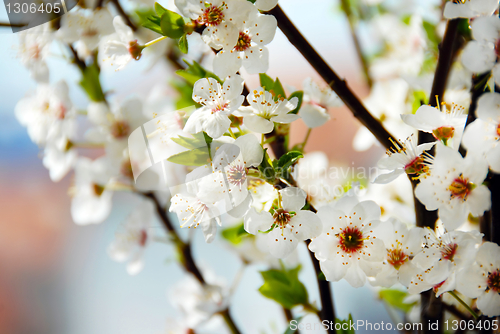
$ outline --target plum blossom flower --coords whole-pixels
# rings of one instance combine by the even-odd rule
[[[374,201],[367,201],[359,202],[356,196],[346,195],[340,199],[333,205],[327,205],[318,209],[317,215],[321,220],[323,227],[322,234],[310,242],[309,248],[320,262],[321,269],[328,281],[338,281],[344,278],[352,287],[360,287],[364,285],[367,276],[375,276],[382,268],[382,263],[386,251],[383,241],[376,237],[374,233],[375,228],[380,224],[379,220],[381,213],[380,207]]]
[[[186,276],[168,292],[169,298],[174,306],[182,313],[186,325],[190,328],[194,328],[206,322],[216,313],[226,308],[229,302],[229,289],[222,283],[220,278],[211,280],[218,283],[210,283],[202,284],[191,275]]]
[[[452,103],[450,109],[446,104],[442,103],[443,112],[437,108],[426,105],[424,105],[418,108],[415,114],[402,114],[401,117],[404,122],[418,130],[430,133],[438,140],[449,146],[458,148],[461,138],[467,117],[462,106]]]
[[[273,131],[274,127],[274,122],[285,124],[290,123],[301,117],[297,115],[288,113],[296,108],[298,101],[297,97],[288,100],[283,97],[274,98],[272,94],[260,87],[247,95],[248,106],[241,107],[235,115],[242,116],[244,125],[250,130],[259,133],[269,133]]]
[[[420,179],[420,181],[415,190],[415,195],[420,202],[424,204],[427,210],[431,211],[438,209],[438,214],[448,230],[456,229],[467,218],[468,212],[475,216],[479,216],[491,206],[490,190],[482,184],[488,172],[488,166],[485,160],[468,156],[464,158],[455,150],[438,143],[436,147],[436,155],[431,168],[431,174]]]
[[[49,170],[49,174],[52,181],[57,182],[61,180],[74,166],[77,160],[78,155],[72,141],[76,135],[76,122],[66,123],[65,126],[59,127],[59,133],[52,138],[47,144],[44,150],[43,165]]]
[[[134,275],[140,272],[143,267],[143,263],[142,259],[144,250],[150,242],[152,236],[150,226],[153,216],[153,207],[151,202],[145,200],[134,209],[125,222],[121,224],[115,235],[115,238],[108,248],[108,255],[114,260],[120,262],[128,261],[126,269],[130,275]]]
[[[196,229],[200,224],[204,234],[205,240],[208,243],[212,242],[215,237],[217,229],[217,225],[221,225],[220,217],[222,210],[217,206],[218,199],[200,199],[197,195],[200,190],[199,185],[200,181],[205,177],[211,174],[211,169],[207,166],[202,166],[189,173],[186,177],[186,182],[185,186],[171,198],[171,203],[169,211],[177,214],[181,228],[187,227]]]
[[[387,222],[379,225],[375,230],[375,234],[383,241],[386,248],[386,254],[382,271],[377,274],[372,284],[389,287],[399,282],[405,286],[409,286],[411,278],[421,271],[411,260],[422,251],[424,231],[422,228],[417,227],[410,229],[404,224],[395,219],[391,219]]]
[[[442,233],[436,233],[429,229],[424,237],[426,240],[426,246],[422,251],[413,258],[412,262],[417,266],[424,271],[412,277],[409,288],[409,293],[418,293],[432,288],[438,296],[444,292],[454,290],[456,285],[456,273],[472,264],[478,246],[481,242],[482,234],[476,231],[467,232],[459,231],[454,231]]]
[[[306,78],[303,83],[304,95],[304,103],[301,107],[299,114],[306,125],[310,128],[318,127],[326,123],[330,119],[330,115],[328,113],[328,108],[333,107],[338,107],[342,105],[342,101],[340,99],[329,87],[321,88],[310,78]]]
[[[49,52],[50,46],[53,39],[53,32],[52,34],[50,23],[46,23],[20,32],[18,33],[19,39],[19,46],[18,53],[24,66],[26,66],[30,72],[32,78],[38,82],[48,83],[49,77],[49,70],[45,60]]]
[[[80,157],[77,162],[75,168],[75,183],[72,189],[72,193],[71,214],[74,222],[79,225],[97,224],[102,222],[109,216],[112,206],[112,192],[107,185],[112,175],[110,174],[108,161],[105,156],[93,161],[85,157]]]
[[[279,196],[282,198],[280,206],[275,209],[273,214],[265,211],[258,212],[253,208],[247,213],[244,219],[244,227],[247,232],[255,235],[260,231],[264,232],[272,228],[270,232],[265,235],[269,247],[269,252],[274,256],[278,258],[283,258],[287,256],[296,249],[299,242],[319,236],[321,232],[321,222],[317,215],[310,211],[305,210],[301,210],[305,203],[306,195],[304,191],[299,188],[294,187],[290,187],[279,191]]]
[[[443,15],[446,19],[461,18],[474,18],[478,16],[489,16],[493,14],[498,8],[499,4],[499,0],[460,0],[458,1],[448,1],[445,6]]]
[[[73,121],[71,118],[74,116],[72,104],[69,98],[67,83],[60,81],[54,85],[39,84],[34,94],[21,99],[17,104],[15,108],[15,114],[20,123],[27,127],[28,134],[33,142],[39,145],[44,145],[59,133],[61,127],[70,126]]]
[[[214,59],[213,66],[215,74],[221,77],[232,75],[238,71],[243,66],[249,74],[263,73],[267,71],[269,66],[269,52],[266,46],[273,40],[277,26],[276,18],[272,15],[263,15],[255,13],[244,21],[241,27],[237,27],[238,37],[236,43],[219,51]]]
[[[256,0],[255,3],[255,5],[259,10],[264,11],[268,11],[272,9],[278,4],[278,0]]]
[[[413,175],[418,178],[429,173],[429,161],[432,162],[432,157],[424,151],[430,150],[435,143],[425,143],[417,146],[413,136],[411,136],[402,143],[394,143],[396,148],[391,150],[387,150],[387,156],[378,161],[378,166],[379,168],[392,171],[389,173],[379,175],[373,182],[384,184],[392,181],[399,176],[404,173],[409,175]]]
[[[226,207],[229,214],[238,217],[242,217],[248,210],[250,205],[251,197],[248,191],[248,184],[247,175],[249,167],[255,167],[259,166],[263,158],[263,150],[257,138],[252,134],[248,134],[239,137],[235,140],[229,140],[229,143],[216,148],[212,147],[212,152],[215,152],[212,164],[212,173],[202,179],[199,184],[199,191],[197,194],[198,198],[209,200],[219,200],[228,199]]]
[[[470,298],[477,298],[476,304],[479,310],[485,315],[491,317],[500,315],[500,246],[494,243],[486,242],[478,250],[475,258],[476,262],[472,266],[461,271],[457,276],[457,290],[464,295]]]
[[[231,123],[229,116],[239,108],[244,101],[244,97],[241,93],[243,88],[243,80],[239,75],[235,75],[228,78],[222,86],[215,78],[203,78],[195,82],[192,97],[194,101],[202,105],[202,107],[196,110],[189,118],[184,128],[185,132],[194,133],[204,131],[211,137],[215,139],[221,137],[228,129]]]
[[[76,11],[71,11],[62,17],[61,22],[61,28],[58,30],[57,35],[61,40],[67,43],[73,43],[78,42],[76,49],[80,51],[79,55],[83,58],[96,48],[98,47],[101,37],[114,33],[112,16],[106,8],[101,8],[94,11],[81,9]]]
[[[500,84],[500,66],[497,62],[499,50],[500,30],[500,19],[496,16],[490,16],[486,17],[480,17],[474,20],[471,25],[473,40],[469,41],[462,52],[462,63],[467,69],[475,73],[483,73],[491,70],[497,84]]]
[[[500,173],[500,94],[496,93],[485,93],[479,98],[476,111],[477,119],[466,127],[462,141],[464,146],[468,150],[468,154],[474,154],[483,155],[494,172]]]
[[[140,59],[144,46],[139,45],[137,40],[134,36],[132,29],[128,26],[126,24],[121,16],[115,16],[113,23],[116,33],[108,36],[108,38],[103,40],[101,55],[103,55],[103,61],[110,60],[111,66],[117,65],[116,71],[123,69],[132,59],[136,60]]]

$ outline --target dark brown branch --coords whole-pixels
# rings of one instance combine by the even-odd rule
[[[336,318],[331,289],[330,284],[327,280],[319,278],[322,273],[319,262],[316,258],[313,252],[308,250],[313,264],[320,294],[322,308],[318,315],[321,321],[327,320],[330,324],[335,323]],[[328,333],[336,333],[335,326],[328,326]],[[306,240],[306,245],[309,245],[310,240]]]
[[[459,43],[457,43],[459,18],[448,21],[444,37],[439,49],[439,55],[431,92],[431,95],[429,99],[430,105],[439,108],[436,95],[442,100],[453,61],[459,48]],[[436,298],[433,291],[429,290],[421,294],[421,319],[424,324],[431,322],[438,322],[439,330],[431,332],[439,333],[443,333],[442,321],[444,314],[443,304],[441,298]],[[414,196],[416,216],[416,225],[422,227],[429,227],[433,230],[438,217],[437,210],[431,211],[427,211],[422,203]],[[429,133],[425,133],[420,131],[418,135],[418,144],[435,141],[435,138]],[[431,333],[430,329],[424,325],[422,333]],[[416,186],[415,182],[412,182],[414,188]]]
[[[276,17],[280,29],[290,41],[324,80],[341,99],[354,115],[378,140],[384,147],[388,148],[392,147],[391,139],[396,142],[396,138],[391,135],[378,120],[373,117],[359,99],[354,94],[350,89],[344,80],[340,78],[315,50],[298,30],[278,5],[268,12]]]
[[[21,28],[27,25],[27,22],[26,24],[22,23],[12,23],[14,24],[8,23],[0,22],[0,27],[4,27],[17,28]]]

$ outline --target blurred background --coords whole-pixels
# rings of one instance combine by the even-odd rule
[[[124,265],[112,261],[107,255],[106,250],[119,224],[130,211],[127,204],[131,199],[125,194],[116,194],[112,215],[101,225],[77,226],[71,221],[68,189],[72,182],[72,173],[58,183],[51,182],[47,171],[42,164],[39,148],[30,141],[25,129],[19,124],[14,115],[16,102],[37,86],[19,60],[17,53],[18,37],[7,28],[0,29],[0,334],[100,334],[165,333],[166,326],[177,314],[167,299],[167,290],[184,277],[182,270],[175,262],[173,249],[165,243],[154,243],[146,250],[144,270],[138,276],[128,276]],[[352,42],[347,22],[336,1],[315,1],[281,0],[280,5],[316,49],[349,84],[359,97],[365,97],[368,92]],[[242,280],[233,298],[232,314],[237,324],[247,333],[284,333],[286,320],[277,304],[260,295],[257,290],[262,282],[257,266],[246,269]],[[350,166],[371,166],[384,153],[381,147],[362,153],[352,151],[352,140],[359,124],[344,107],[331,111],[332,119],[324,126],[313,130],[306,151],[323,150],[333,163]],[[118,99],[133,94],[147,96],[153,86],[166,83],[172,72],[165,63],[158,62],[152,65],[145,56],[139,61],[131,64],[119,72],[104,68],[101,74],[104,89],[116,91]],[[270,77],[278,76],[285,85],[301,88],[302,82],[308,75],[321,84],[324,83],[278,29],[275,39],[270,45]],[[354,318],[375,322],[390,321],[385,309],[369,287],[354,289],[343,281],[332,284],[339,317],[344,318],[351,312]],[[194,240],[194,258],[231,283],[239,268],[239,262],[219,238],[208,246],[199,233]],[[64,78],[69,85],[72,103],[83,110],[89,102],[77,84],[81,74],[63,58],[49,57],[52,84]],[[311,300],[319,301],[313,269],[304,245],[299,254],[305,267],[300,276],[308,288]],[[292,125],[292,144],[302,141],[308,128],[299,120]],[[258,76],[243,74],[250,88],[258,86]],[[6,8],[0,5],[0,22],[7,22]],[[211,333],[209,323],[205,332]]]

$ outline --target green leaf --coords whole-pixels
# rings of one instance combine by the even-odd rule
[[[193,101],[192,96],[193,86],[184,80],[171,80],[170,85],[177,91],[179,95],[176,99],[175,104],[175,109],[180,109],[185,108],[190,106],[194,106],[198,107],[200,106]]]
[[[425,92],[426,91],[418,90],[416,91],[414,91],[411,97],[410,96],[412,107],[412,112],[414,115],[416,111],[421,105],[426,104],[427,104],[427,96]]]
[[[355,334],[355,329],[354,331],[355,324],[354,322],[351,314],[350,313],[347,320],[345,320],[335,319],[335,324],[340,324],[335,326],[337,330],[337,334]]]
[[[90,100],[97,102],[106,100],[100,83],[99,76],[100,71],[97,63],[93,63],[93,64],[86,67],[82,72],[82,78],[79,83],[81,87],[85,90]]]
[[[162,5],[157,2],[156,1],[154,7],[156,12],[159,17],[161,17],[164,13],[168,11],[167,9],[162,6]]]
[[[270,78],[267,74],[263,73],[260,73],[259,76],[260,80],[260,84],[264,89],[268,91],[273,89],[274,85],[274,80]]]
[[[438,44],[440,43],[440,39],[436,32],[436,27],[434,24],[424,20],[423,23],[423,27],[426,33],[428,39],[431,43],[432,48],[437,50]]]
[[[207,147],[207,143],[203,132],[193,134],[193,138],[186,137],[180,136],[171,138],[171,140],[185,148],[190,149],[190,150],[205,147]]]
[[[198,148],[183,152],[170,156],[167,160],[174,163],[182,165],[191,166],[202,166],[206,164],[210,161],[210,156],[207,147]]]
[[[184,34],[179,40],[178,46],[179,46],[180,51],[187,55],[188,51],[188,47],[187,34]]]
[[[292,164],[296,163],[299,159],[303,157],[303,156],[302,152],[298,151],[290,151],[288,152],[282,156],[281,156],[276,165],[276,169],[277,168],[284,170],[287,170]]]
[[[396,308],[405,312],[409,312],[416,302],[414,303],[405,303],[404,300],[408,294],[407,292],[395,289],[384,289],[379,292],[379,297],[392,307]]]
[[[293,97],[297,97],[298,99],[297,107],[293,110],[288,113],[291,114],[297,114],[299,111],[301,107],[303,100],[303,91],[294,91],[288,98],[288,100],[292,99]]]
[[[283,87],[278,77],[276,80],[273,87],[272,92],[273,95],[275,100],[276,100],[281,97],[286,98],[286,95]]]
[[[288,270],[284,268],[280,270],[274,269],[266,271],[262,271],[261,274],[264,280],[264,284],[259,288],[259,292],[266,297],[274,300],[286,308],[291,309],[298,305],[308,305],[308,294],[306,289],[302,282],[299,281],[298,274],[301,268],[299,264],[296,268]]]
[[[189,84],[193,86],[195,82],[202,78],[215,78],[218,82],[222,84],[221,79],[213,73],[203,68],[200,64],[195,61],[191,64],[185,60],[184,61],[188,66],[188,68],[181,70],[177,70],[176,73],[177,74],[185,79]]]
[[[147,21],[143,23],[142,24],[143,27],[151,30],[159,34],[163,35],[163,33],[159,25],[155,24],[152,22]]]
[[[243,238],[251,236],[244,228],[244,224],[242,222],[241,224],[226,228],[222,230],[222,237],[231,243],[235,245],[237,245],[242,242]]]
[[[170,10],[166,10],[161,16],[161,24],[160,22],[161,29],[164,35],[174,39],[180,38],[184,33],[184,28],[185,22],[182,16]]]
[[[269,156],[267,152],[267,148],[265,148],[264,151],[264,156],[262,161],[258,168],[259,170],[265,178],[267,182],[274,182],[276,175],[273,165],[271,165]]]

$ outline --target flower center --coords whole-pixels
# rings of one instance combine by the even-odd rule
[[[424,164],[424,158],[421,156],[417,156],[416,158],[406,165],[405,166],[405,172],[410,175],[414,174],[417,175],[426,174],[430,171],[428,166]]]
[[[142,51],[144,48],[144,46],[139,45],[137,41],[138,40],[134,40],[129,42],[129,46],[128,50],[133,59],[138,60],[140,59],[142,55]]]
[[[442,258],[451,261],[453,261],[455,255],[458,247],[458,245],[454,243],[455,244],[446,244],[442,247],[441,252]]]
[[[237,51],[244,51],[249,48],[251,44],[251,39],[249,35],[243,32],[241,32],[240,31],[238,40],[234,48]]]
[[[130,128],[127,122],[121,121],[115,121],[111,126],[111,133],[114,138],[119,139],[126,137],[129,134]]]
[[[225,4],[224,3],[219,7],[213,6],[213,5],[208,7],[204,10],[202,15],[201,18],[201,22],[207,25],[208,26],[214,26],[218,25],[223,21],[224,17],[223,9]]]
[[[246,179],[246,174],[245,167],[241,165],[234,165],[236,166],[231,166],[227,174],[228,178],[228,180],[231,184],[236,185],[241,188]]]
[[[121,165],[120,171],[122,175],[128,178],[133,179],[133,177],[134,177],[131,163],[129,159],[126,159]]]
[[[500,140],[500,122],[497,126],[497,130],[496,130],[498,138],[496,139],[499,140]]]
[[[228,104],[229,103],[225,103],[222,105],[218,104],[216,107],[211,110],[212,115],[213,114],[221,111],[227,108]]]
[[[447,127],[443,126],[436,129],[432,132],[435,138],[441,141],[446,145],[448,140],[453,137],[454,133],[454,128],[452,127]]]
[[[292,217],[291,214],[283,209],[277,209],[274,213],[273,217],[274,221],[275,224],[279,227],[283,228],[288,224]]]
[[[491,290],[492,290],[497,293],[500,293],[500,272],[498,271],[496,271],[492,273],[489,273],[487,281],[488,288]]]
[[[344,252],[349,253],[355,253],[362,249],[364,242],[365,238],[363,238],[363,234],[361,230],[357,227],[347,227],[338,235],[341,247]]]
[[[471,192],[476,186],[476,185],[468,181],[468,179],[463,177],[462,174],[457,178],[456,178],[448,188],[451,194],[450,195],[451,199],[458,197],[465,201]]]
[[[389,249],[387,250],[388,260],[387,260],[390,265],[394,266],[396,270],[400,270],[398,269],[408,260],[408,256],[399,248],[395,248],[393,249]]]
[[[93,186],[94,193],[99,197],[101,196],[105,189],[104,187],[95,183],[91,186]]]

